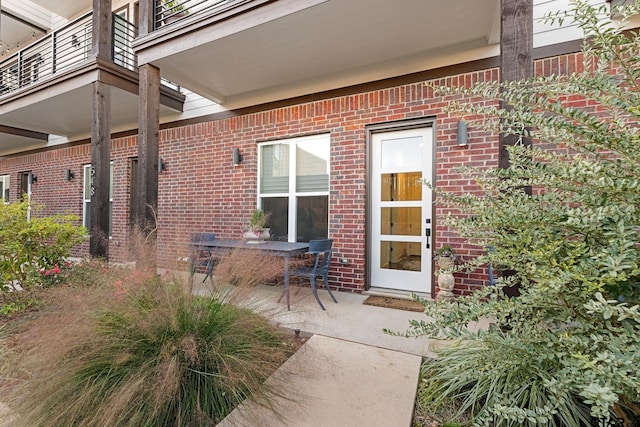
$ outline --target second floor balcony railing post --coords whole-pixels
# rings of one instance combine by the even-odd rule
[[[51,65],[52,74],[55,74],[56,70],[56,64],[57,50],[56,46],[57,32],[55,32],[55,31],[51,33],[51,52],[52,50],[51,60],[52,64]]]
[[[18,87],[22,87],[23,85],[23,70],[22,51],[20,51],[19,50],[17,59],[18,75]]]
[[[113,12],[111,15],[111,33],[110,58],[113,62],[115,59],[115,52],[116,36],[117,38],[116,31],[116,20],[117,15]]]

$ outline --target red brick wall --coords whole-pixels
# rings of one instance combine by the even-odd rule
[[[162,130],[160,134],[160,156],[166,164],[166,169],[159,177],[158,226],[158,266],[173,267],[187,253],[186,244],[190,232],[213,231],[221,237],[239,237],[243,225],[256,203],[257,144],[268,140],[323,133],[331,135],[330,230],[337,256],[350,259],[349,265],[333,264],[330,276],[331,286],[350,291],[363,291],[365,282],[366,126],[422,118],[434,118],[436,125],[436,185],[439,190],[471,192],[477,191],[476,185],[453,170],[458,166],[497,167],[497,138],[471,126],[468,147],[458,147],[456,141],[458,118],[444,111],[452,98],[434,95],[423,82],[311,102],[207,122]],[[14,201],[18,194],[18,172],[32,170],[39,179],[33,188],[33,201],[46,205],[45,214],[68,212],[82,216],[82,165],[90,162],[90,145],[86,144],[0,159],[0,174],[11,174],[11,196]],[[136,156],[136,136],[114,139],[112,149],[114,168],[113,234],[110,246],[110,258],[116,261],[127,261],[130,172],[130,158]],[[450,245],[464,258],[475,255],[482,249],[467,245],[455,234],[438,224],[438,218],[445,214],[444,207],[435,204],[435,247]],[[536,74],[580,71],[582,62],[580,54],[536,61]],[[498,69],[493,69],[444,78],[431,82],[437,85],[460,86],[498,78]],[[456,292],[463,293],[488,283],[486,270],[458,276]],[[245,160],[237,167],[230,165],[233,147],[239,148]],[[75,179],[68,182],[64,180],[66,168],[75,172]],[[86,245],[78,250],[78,254],[88,252]]]

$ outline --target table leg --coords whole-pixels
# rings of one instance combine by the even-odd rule
[[[289,255],[284,256],[284,291],[286,295],[287,309],[290,310],[290,305],[289,284]]]
[[[190,248],[189,255],[189,273],[188,284],[190,292],[193,292],[193,286],[196,267],[195,262],[195,250],[192,248]]]

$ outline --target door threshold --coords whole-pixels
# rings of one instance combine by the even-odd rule
[[[407,300],[413,300],[411,295],[415,294],[426,300],[431,301],[433,300],[430,293],[426,292],[415,292],[403,290],[396,289],[378,288],[373,287],[361,293],[364,295],[373,296],[388,297]]]

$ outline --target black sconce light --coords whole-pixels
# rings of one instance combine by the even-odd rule
[[[70,169],[67,169],[65,173],[65,179],[66,181],[70,181],[70,180],[74,179],[75,175]]]
[[[159,158],[158,163],[158,172],[159,174],[163,172],[166,168],[166,164],[164,162],[162,158]]]
[[[37,182],[37,178],[33,173],[29,173],[28,176],[28,181],[29,185],[32,185]]]
[[[457,145],[460,147],[466,147],[468,144],[468,133],[467,124],[466,122],[461,120],[457,122]]]
[[[243,157],[239,151],[239,148],[233,148],[232,163],[235,166],[237,166],[242,162],[243,158]]]

